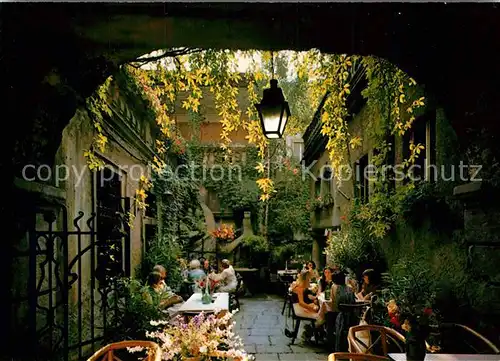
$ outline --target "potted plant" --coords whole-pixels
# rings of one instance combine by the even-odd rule
[[[423,361],[426,354],[426,341],[433,327],[437,325],[437,315],[434,309],[437,289],[436,284],[429,269],[425,268],[425,263],[420,261],[414,257],[410,257],[400,261],[394,266],[389,274],[385,275],[385,281],[386,287],[382,292],[383,299],[387,300],[387,314],[389,321],[389,325],[397,329],[405,335],[406,341],[407,361]]]
[[[250,359],[243,348],[242,340],[233,333],[234,323],[230,321],[236,311],[232,313],[228,312],[222,316],[218,316],[213,314],[209,315],[201,313],[186,321],[183,316],[179,316],[169,322],[163,321],[151,321],[151,325],[160,325],[164,328],[159,331],[148,333],[147,336],[159,344],[162,352],[162,360],[167,361],[207,361],[215,358],[223,360],[246,361]],[[140,347],[130,348],[128,352],[134,352],[143,351]]]
[[[230,242],[234,240],[235,236],[235,233],[233,228],[231,225],[223,224],[221,226],[212,232],[211,231],[211,236],[218,241],[226,242]]]

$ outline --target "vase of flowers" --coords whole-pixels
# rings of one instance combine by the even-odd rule
[[[392,327],[404,334],[406,341],[406,352],[408,361],[423,361],[425,358],[427,347],[426,341],[430,334],[432,327],[437,325],[438,317],[434,310],[436,295],[438,289],[430,271],[425,268],[425,262],[422,262],[418,257],[414,256],[399,261],[393,268],[390,274],[385,275],[384,280],[387,287],[382,292],[382,298],[388,300],[386,304],[387,308],[388,322],[388,326]]]
[[[152,326],[161,326],[164,328],[159,331],[149,333],[146,335],[160,345],[163,361],[176,361],[185,360],[196,361],[200,360],[207,361],[213,358],[218,358],[226,360],[242,361],[246,361],[251,358],[245,352],[241,339],[233,333],[234,324],[231,319],[236,311],[232,313],[228,312],[221,317],[214,314],[208,315],[201,313],[186,321],[183,316],[179,316],[169,322],[165,321],[151,321]],[[139,346],[129,350],[130,352],[139,351],[143,351]]]

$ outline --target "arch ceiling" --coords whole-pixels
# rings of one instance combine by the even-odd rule
[[[457,131],[462,132],[471,124],[482,124],[497,129],[499,71],[500,49],[500,13],[498,5],[493,3],[448,4],[426,3],[322,3],[313,4],[275,3],[190,3],[148,4],[117,3],[111,4],[4,4],[4,29],[10,31],[5,53],[8,67],[19,74],[24,84],[39,82],[48,71],[55,67],[71,81],[79,86],[78,93],[84,96],[94,89],[109,72],[109,63],[103,64],[95,59],[104,59],[116,65],[159,48],[182,46],[209,48],[257,49],[282,49],[303,50],[317,48],[324,52],[375,55],[387,58],[427,87],[436,97],[436,101],[444,106]],[[19,87],[19,77],[13,77],[11,88],[26,91],[26,87]],[[33,87],[32,101],[37,102],[36,86]]]

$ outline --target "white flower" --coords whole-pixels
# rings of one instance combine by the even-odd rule
[[[208,351],[208,350],[207,346],[201,346],[199,349],[200,353],[207,353]]]

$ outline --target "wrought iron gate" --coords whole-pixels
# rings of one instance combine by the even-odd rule
[[[17,280],[19,297],[14,297],[12,309],[11,331],[17,334],[12,339],[23,337],[19,342],[25,351],[20,358],[39,361],[76,360],[83,360],[98,348],[107,337],[107,330],[110,322],[118,313],[117,304],[116,281],[120,276],[130,276],[130,231],[126,217],[130,209],[130,198],[120,198],[119,207],[112,216],[108,213],[106,220],[111,227],[98,227],[104,223],[98,220],[103,217],[98,207],[98,212],[86,215],[81,211],[69,226],[67,211],[63,206],[58,209],[38,209],[31,213],[24,247],[19,247],[15,256],[15,271],[20,273]],[[24,277],[28,280],[27,285],[22,284]],[[26,267],[29,271],[26,278]]]

